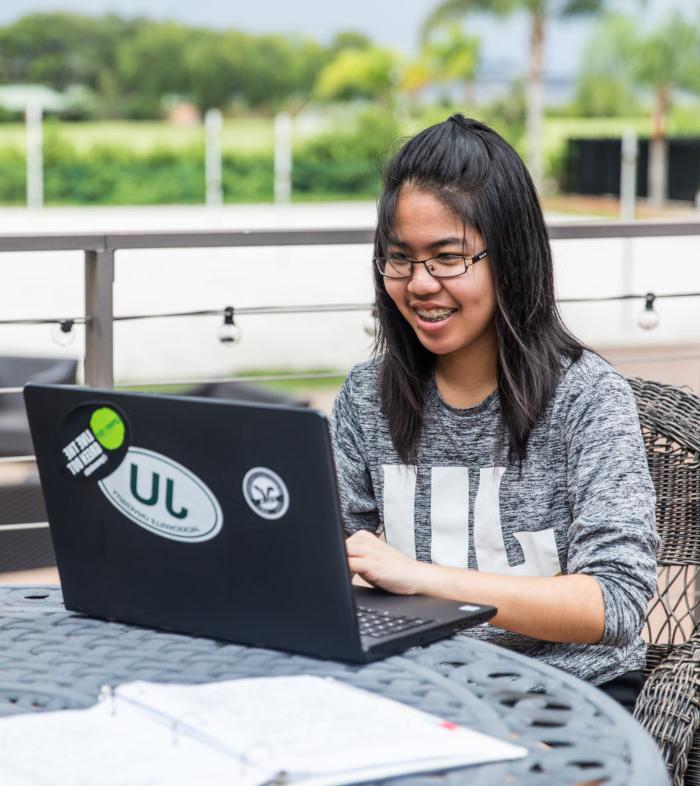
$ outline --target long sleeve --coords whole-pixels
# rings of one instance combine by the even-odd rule
[[[655,496],[648,469],[634,397],[626,381],[610,370],[579,391],[568,412],[565,425],[565,438],[568,450],[567,471],[569,502],[572,514],[568,541],[568,573],[586,573],[596,578],[602,589],[605,607],[605,628],[600,644],[625,647],[637,638],[642,627],[648,603],[656,588],[656,552],[659,540],[655,528]]]
[[[376,531],[380,525],[376,499],[369,470],[367,466],[367,456],[361,424],[354,410],[352,398],[352,377],[348,376],[335,401],[331,416],[331,432],[338,483],[342,517],[346,530],[350,534],[360,529]]]

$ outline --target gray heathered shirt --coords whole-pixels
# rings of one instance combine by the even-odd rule
[[[654,492],[648,471],[634,398],[627,382],[600,357],[586,351],[574,365],[567,362],[552,400],[530,435],[522,479],[515,466],[494,466],[501,409],[497,391],[472,409],[453,409],[442,400],[432,379],[428,386],[417,466],[402,465],[392,443],[387,422],[380,411],[377,381],[378,359],[354,366],[336,399],[331,422],[343,517],[348,532],[383,527],[390,544],[418,560],[500,574],[552,576],[561,573],[586,573],[599,580],[605,603],[605,631],[600,643],[592,645],[550,643],[487,625],[460,633],[506,646],[597,684],[644,666],[646,648],[640,636],[647,605],[656,587],[656,551],[658,543],[654,515]]]

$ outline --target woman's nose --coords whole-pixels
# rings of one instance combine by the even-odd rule
[[[438,279],[430,275],[424,263],[414,263],[412,274],[407,286],[408,290],[414,293],[436,292],[441,288],[441,284]]]

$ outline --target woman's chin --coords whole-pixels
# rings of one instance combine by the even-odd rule
[[[457,349],[453,341],[452,343],[444,337],[437,336],[425,333],[416,329],[416,335],[422,346],[427,350],[436,355],[442,355],[449,354]]]

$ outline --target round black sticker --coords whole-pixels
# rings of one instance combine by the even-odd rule
[[[59,461],[64,472],[77,481],[98,481],[110,475],[122,462],[127,452],[130,442],[130,427],[124,412],[116,405],[107,401],[95,401],[80,406],[69,413],[62,423],[59,434]]]
[[[286,484],[278,474],[266,467],[254,467],[247,472],[243,479],[242,488],[244,497],[251,510],[259,516],[265,519],[272,520],[281,518],[288,510],[290,499]]]

